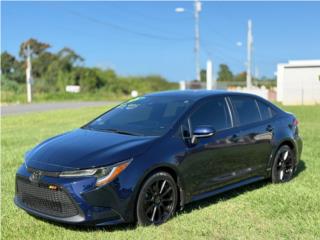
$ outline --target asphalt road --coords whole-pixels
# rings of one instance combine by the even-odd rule
[[[119,102],[113,101],[83,101],[79,102],[63,102],[43,103],[21,104],[13,105],[1,106],[1,116],[5,116],[10,115],[27,113],[34,112],[41,112],[60,109],[71,109],[85,107],[92,107],[101,106],[120,103]]]

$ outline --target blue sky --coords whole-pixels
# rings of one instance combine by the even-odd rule
[[[116,69],[119,74],[130,75],[161,74],[171,81],[189,80],[194,78],[195,74],[194,65],[193,38],[194,34],[193,7],[193,2],[171,1],[173,2],[1,2],[1,50],[9,52],[17,56],[20,43],[32,37],[52,45],[51,51],[56,51],[65,46],[72,48],[85,59],[85,65]],[[260,76],[273,76],[277,63],[298,59],[320,59],[320,2],[203,2],[200,18],[201,46],[201,64],[204,68],[208,56],[213,59],[215,71],[220,63],[227,63],[235,73],[245,70],[247,21],[250,17],[253,22],[254,46],[254,67]],[[173,10],[177,7],[184,7],[186,12],[178,14]],[[241,47],[237,46],[237,42],[244,43]]]

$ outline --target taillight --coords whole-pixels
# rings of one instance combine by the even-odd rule
[[[293,122],[293,126],[298,126],[299,122],[297,119],[294,119]]]

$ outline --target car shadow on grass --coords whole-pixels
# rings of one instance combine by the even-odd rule
[[[226,201],[230,199],[234,198],[240,195],[256,190],[265,186],[271,183],[270,179],[267,179],[257,182],[244,186],[222,193],[194,202],[190,203],[185,206],[183,210],[177,211],[176,216],[187,214],[197,209],[202,209],[221,201]],[[123,223],[116,225],[107,226],[103,226],[95,227],[97,226],[74,225],[70,225],[54,222],[34,216],[32,216],[47,223],[53,225],[64,228],[69,230],[81,232],[100,231],[109,231],[107,232],[133,230],[137,228],[137,224],[133,223]],[[299,177],[297,176],[307,168],[304,160],[300,160],[299,164],[295,173],[294,178]]]
[[[32,215],[30,215],[30,216],[53,226],[64,228],[68,230],[80,232],[85,232],[104,231],[112,232],[115,231],[121,231],[134,230],[137,226],[137,224],[133,223],[120,223],[116,225],[102,226],[81,225],[66,224],[57,222],[54,222],[40,217]]]
[[[307,168],[305,162],[306,161],[300,160],[296,171],[295,174],[294,178],[295,177],[296,177]]]

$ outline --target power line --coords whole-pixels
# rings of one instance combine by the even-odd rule
[[[170,34],[174,33],[172,31],[168,31],[168,29],[155,28],[154,24],[150,24],[152,23],[150,21],[146,21],[146,19],[155,21],[163,23],[164,21],[168,21],[171,23],[181,22],[181,17],[177,18],[177,17],[172,18],[174,17],[168,18],[167,16],[165,17],[160,18],[150,14],[146,14],[145,11],[140,11],[134,8],[130,8],[130,10],[127,8],[121,8],[121,10],[118,9],[120,8],[113,8],[112,11],[116,11],[117,15],[121,15],[125,17],[126,19],[130,16],[134,16],[134,18],[130,18],[129,21],[132,22],[136,22],[136,23],[141,25],[142,24],[146,26],[150,27],[154,30],[158,29],[162,32]],[[190,17],[186,18],[189,21],[193,20]],[[175,29],[174,34],[177,34],[177,29]]]
[[[203,41],[202,40],[201,44],[203,47],[205,52],[210,59],[212,56],[212,55],[216,56],[220,56],[220,58],[228,60],[231,60],[238,63],[243,64],[243,61],[237,58],[230,54],[227,48],[221,48],[217,46],[214,47],[214,51],[210,46],[212,46],[208,44]]]
[[[223,40],[227,39],[231,41],[233,40],[229,37],[230,36],[225,35],[225,33],[220,32],[213,28],[209,25],[208,24],[209,21],[203,21],[204,23],[204,25],[208,32],[213,33],[215,37],[218,37]]]
[[[73,11],[68,11],[72,14],[79,17],[84,18],[92,22],[102,25],[121,31],[130,33],[136,35],[148,38],[160,40],[179,41],[190,41],[193,39],[185,38],[177,38],[160,35],[153,34],[144,32],[136,31],[123,26],[118,25],[110,22],[102,21],[98,19]]]

